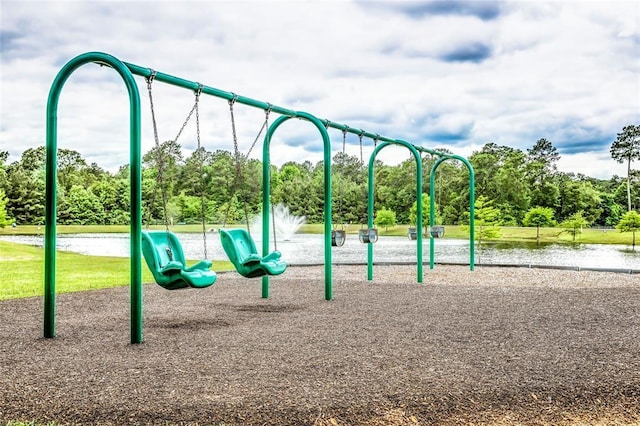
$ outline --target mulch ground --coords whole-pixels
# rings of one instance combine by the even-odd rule
[[[260,279],[247,280],[234,273],[220,274],[215,286],[201,290],[167,291],[153,284],[144,287],[144,344],[129,344],[129,300],[128,287],[57,295],[57,338],[42,339],[42,297],[0,302],[0,423],[19,420],[63,424],[297,425],[568,424],[640,424],[640,276],[613,273],[479,267],[473,272],[458,266],[441,266],[425,271],[424,284],[416,284],[415,266],[376,266],[374,282],[366,281],[366,266],[334,266],[334,300],[325,302],[323,267],[292,267],[282,276],[271,278],[271,298],[260,299]]]

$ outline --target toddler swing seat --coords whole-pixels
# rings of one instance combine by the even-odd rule
[[[152,273],[157,284],[168,290],[187,288],[203,288],[211,286],[216,280],[217,276],[215,271],[210,270],[212,262],[208,260],[203,260],[192,266],[187,267],[185,257],[181,243],[175,234],[169,231],[142,231],[142,253],[147,265]]]
[[[274,251],[263,257],[259,255],[254,241],[246,229],[239,228],[228,230],[219,230],[221,242],[224,250],[236,269],[238,273],[247,278],[252,278],[267,275],[277,275],[281,274],[286,270],[287,264],[281,260],[281,253],[278,251]]]

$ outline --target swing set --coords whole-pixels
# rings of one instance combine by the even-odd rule
[[[229,100],[231,112],[236,166],[235,186],[242,179],[241,165],[249,156],[244,157],[239,153],[233,115],[233,105],[237,103],[265,110],[265,121],[252,149],[263,130],[267,130],[264,138],[262,157],[262,250],[260,255],[248,229],[220,230],[222,246],[238,272],[247,278],[262,276],[262,298],[269,297],[269,276],[283,273],[287,266],[276,249],[270,251],[270,144],[274,134],[282,124],[293,118],[312,124],[319,132],[323,142],[324,202],[324,242],[325,300],[333,299],[332,278],[332,200],[331,175],[331,142],[327,129],[332,128],[343,131],[343,138],[349,133],[357,134],[362,142],[363,137],[386,143],[376,146],[369,162],[369,183],[367,228],[359,231],[359,239],[368,245],[370,271],[372,263],[373,244],[377,239],[377,231],[373,226],[372,164],[378,151],[388,144],[404,145],[413,152],[417,152],[414,146],[406,142],[333,122],[302,111],[295,111],[197,83],[122,61],[111,55],[100,52],[89,52],[76,56],[63,66],[52,83],[47,102],[45,218],[44,311],[44,338],[55,338],[56,225],[57,217],[57,108],[63,85],[74,71],[85,64],[93,63],[113,69],[121,76],[129,94],[130,186],[130,343],[142,343],[142,277],[141,252],[157,283],[168,289],[208,287],[216,281],[216,273],[210,270],[211,262],[206,259],[206,240],[204,191],[201,187],[202,201],[203,233],[205,259],[190,267],[186,266],[183,250],[177,237],[167,229],[166,194],[162,193],[165,231],[142,231],[141,117],[140,96],[134,74],[147,79],[151,105],[156,147],[159,143],[150,83],[157,81],[191,90],[196,94],[195,104],[175,139],[179,137],[191,116],[195,111],[199,150],[200,141],[198,104],[201,94]],[[418,283],[422,280],[422,246],[417,244]],[[417,193],[419,220],[421,219],[421,178]],[[158,148],[158,179],[162,178],[163,162]],[[271,124],[267,124],[270,112],[281,115]],[[453,156],[435,151],[429,151],[446,159]],[[473,194],[473,175],[470,174],[470,189]],[[473,247],[472,243],[470,265],[473,270]],[[470,216],[470,227],[473,231],[473,210]],[[160,184],[161,192],[166,189]],[[202,163],[200,169],[202,179]]]
[[[176,235],[169,231],[169,220],[167,212],[167,196],[164,184],[164,163],[163,152],[160,142],[153,97],[152,84],[157,73],[153,69],[150,76],[146,78],[156,152],[156,163],[158,171],[158,184],[155,188],[151,204],[153,207],[157,188],[161,187],[165,231],[151,231],[147,230],[142,232],[142,254],[157,284],[168,290],[187,288],[206,288],[215,283],[217,277],[215,272],[210,270],[212,262],[207,259],[205,199],[204,178],[203,174],[204,160],[203,155],[199,155],[198,167],[200,174],[201,218],[204,252],[205,259],[188,268],[181,244]],[[243,197],[247,230],[221,230],[221,243],[230,260],[241,275],[250,278],[266,275],[279,275],[285,271],[286,263],[280,260],[280,253],[275,251],[263,257],[258,254],[255,244],[248,233],[249,221],[245,198]],[[236,100],[235,96],[229,101],[234,147],[234,156],[236,164],[236,172],[232,186],[234,195],[242,176],[243,163],[248,157],[263,131],[268,126],[269,108],[265,114],[265,120],[248,153],[243,157],[239,150],[238,145],[233,106]],[[199,112],[199,102],[203,86],[198,83],[194,104],[177,134],[172,141],[176,144],[195,111],[196,125],[197,153],[202,151]],[[226,216],[230,213],[227,208]]]

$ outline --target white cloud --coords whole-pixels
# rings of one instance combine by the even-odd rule
[[[281,106],[303,110],[340,123],[431,147],[447,147],[457,154],[468,156],[488,141],[525,150],[541,137],[550,140],[562,153],[561,169],[603,178],[622,173],[607,151],[622,126],[640,122],[640,3],[632,1],[597,2],[581,1],[533,2],[508,1],[492,7],[451,10],[436,14],[432,8],[410,3],[387,2],[382,8],[367,2],[292,1],[87,2],[1,1],[0,149],[8,150],[13,161],[26,149],[44,144],[45,109],[49,87],[60,67],[71,58],[86,51],[104,51],[126,61]],[[59,146],[79,151],[89,161],[112,170],[128,162],[128,100],[122,83],[112,70],[87,65],[76,72],[64,88],[59,111]],[[322,160],[321,143],[306,145],[317,137],[312,127],[286,124],[271,146],[273,162]],[[193,103],[193,95],[187,91],[155,83],[154,87],[162,140],[173,137]],[[224,100],[203,96],[201,110],[203,142],[208,150],[232,149],[228,105]],[[241,151],[249,148],[262,121],[263,112],[238,105],[237,116]],[[142,101],[143,152],[153,145],[145,82],[137,78]],[[190,126],[181,140],[187,153],[195,147],[195,130]],[[393,164],[409,156],[385,150],[382,159]],[[359,156],[358,138],[350,135],[348,151]],[[341,149],[341,132],[331,131],[334,152]],[[371,140],[365,140],[365,157],[370,153]],[[252,156],[260,159],[261,146],[256,147]]]

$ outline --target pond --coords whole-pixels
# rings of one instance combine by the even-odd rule
[[[476,264],[542,265],[605,269],[627,269],[640,270],[640,249],[633,251],[630,246],[620,245],[580,244],[556,244],[510,243],[498,242],[496,243],[485,243],[480,247],[476,247],[475,258]],[[129,234],[79,234],[67,235],[58,235],[57,242],[58,249],[91,255],[129,257]],[[277,248],[282,252],[283,258],[290,264],[322,264],[324,260],[324,240],[322,235],[302,234],[295,234],[290,240],[277,242]],[[416,263],[416,242],[403,237],[389,237],[381,236],[374,246],[374,262],[405,262]],[[435,239],[435,262],[469,264],[469,240],[443,239]],[[333,263],[367,263],[367,245],[360,243],[356,235],[348,235],[346,243],[341,248],[333,247]],[[181,241],[187,258],[196,259],[205,257],[202,233],[177,233],[178,237]],[[220,260],[226,259],[218,233],[207,233],[207,254],[209,259]],[[0,239],[30,245],[43,246],[44,236],[0,236]],[[429,238],[423,240],[423,260],[428,263],[429,259]],[[260,241],[256,241],[257,246],[261,247]]]

